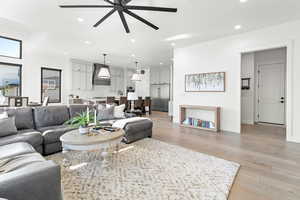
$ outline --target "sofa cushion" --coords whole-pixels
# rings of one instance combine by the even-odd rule
[[[53,143],[61,141],[60,140],[60,136],[61,136],[65,133],[69,131],[75,130],[77,128],[66,125],[61,125],[57,126],[53,126],[45,127],[38,129],[42,134],[44,139],[44,144],[49,144]]]
[[[117,118],[125,118],[124,109],[125,111],[125,104],[121,104],[123,105],[115,106],[114,109],[114,117]]]
[[[4,159],[10,157],[12,157],[24,154],[33,153],[35,152],[34,148],[29,144],[28,143],[20,142],[21,143],[16,143],[0,146],[0,159]]]
[[[38,107],[34,109],[34,117],[36,128],[38,129],[42,127],[46,127],[53,126],[61,125],[67,121],[68,119],[69,121],[69,111],[67,106],[48,106],[46,107]]]
[[[9,118],[0,119],[0,138],[6,136],[13,135],[17,133],[17,129],[15,123],[15,117],[7,117]]]
[[[32,108],[28,108],[30,107],[26,108],[16,108],[0,109],[0,113],[7,112],[8,116],[11,117],[15,117],[15,121],[16,127],[18,130],[27,129],[34,129],[34,125],[33,118]]]
[[[25,142],[30,144],[35,147],[38,146],[40,146],[43,142],[43,138],[40,132],[37,131],[32,129],[28,129],[19,131],[18,132],[17,134],[3,137],[1,137],[0,141],[0,145],[4,145],[9,144],[20,142]]]
[[[98,121],[109,120],[114,119],[114,106],[110,107],[101,109],[98,109],[97,119]]]
[[[86,112],[87,110],[88,105],[76,104],[72,104],[74,105],[69,105],[69,109],[70,117],[72,118],[78,116],[78,114],[80,114]],[[91,112],[93,108],[92,106],[89,106],[90,110]]]

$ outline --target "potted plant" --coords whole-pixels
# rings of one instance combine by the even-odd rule
[[[88,126],[90,122],[93,122],[93,116],[88,112],[84,112],[79,114],[77,115],[79,116],[74,117],[68,121],[66,123],[73,126],[78,128],[79,129],[79,133],[83,135],[88,133],[89,132],[89,128]]]

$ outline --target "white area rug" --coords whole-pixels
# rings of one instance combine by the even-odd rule
[[[70,152],[66,154],[61,153],[46,157],[62,165],[63,158],[67,156],[72,162],[72,170],[67,170],[62,167],[62,181],[65,200],[171,200],[223,200],[227,199],[232,185],[239,168],[239,164],[189,150],[178,146],[172,145],[152,139],[145,139],[129,145],[122,145],[121,152],[110,157],[111,166],[106,169],[101,169],[100,152]]]

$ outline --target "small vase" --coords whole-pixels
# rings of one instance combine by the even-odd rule
[[[80,126],[79,129],[79,133],[82,135],[88,134],[89,132],[89,127],[84,127]]]

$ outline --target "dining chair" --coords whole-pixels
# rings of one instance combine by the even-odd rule
[[[115,97],[107,97],[106,103],[109,104],[114,104],[115,102]]]

